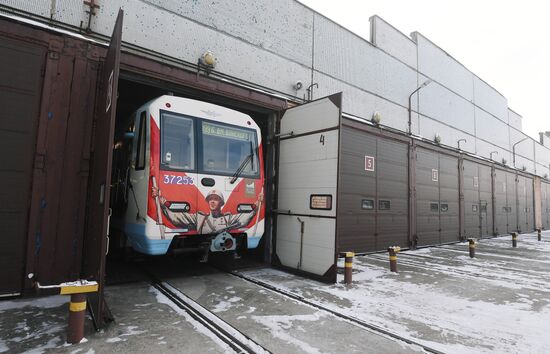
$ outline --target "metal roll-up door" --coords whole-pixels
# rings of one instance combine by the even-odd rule
[[[340,161],[341,170],[340,179],[338,221],[339,251],[370,252],[376,250],[376,216],[377,210],[376,203],[377,195],[376,160],[372,168],[365,165],[365,160],[371,158],[374,162],[377,152],[377,138],[373,135],[344,125],[341,133],[342,139]]]
[[[526,223],[527,211],[528,207],[526,203],[526,178],[522,176],[517,176],[517,230],[521,232],[522,231],[526,231],[525,225]]]
[[[464,228],[466,237],[477,237],[481,236],[481,217],[479,187],[479,177],[478,164],[465,160],[463,163],[463,180],[464,202]]]
[[[3,187],[0,196],[0,257],[0,295],[12,295],[20,293],[23,285],[23,273],[25,266],[25,248],[27,237],[28,216],[32,170],[36,143],[36,131],[38,120],[42,83],[42,69],[45,61],[46,49],[41,47],[0,37],[0,73],[0,107],[2,107],[0,117],[0,182]]]
[[[506,198],[508,210],[507,215],[507,233],[514,232],[518,230],[518,212],[519,204],[518,206],[517,187],[517,177],[515,173],[505,172],[506,176]]]
[[[496,168],[494,176],[494,187],[495,207],[495,233],[498,235],[504,234],[508,232],[508,216],[507,193],[506,172]]]
[[[531,232],[535,229],[534,222],[534,182],[532,178],[525,177],[525,201],[526,199],[525,225],[523,230],[527,232]]]
[[[492,188],[491,167],[479,164],[478,166],[479,176],[478,183],[479,181],[479,204],[481,232],[481,237],[493,236],[493,215],[492,192]]]
[[[458,179],[458,158],[442,154],[439,154],[439,162],[440,170],[439,174],[440,192],[440,243],[457,242],[460,238],[459,223],[459,193],[458,188],[459,184]]]
[[[377,173],[377,213],[376,250],[384,250],[391,246],[407,247],[408,243],[408,182],[408,148],[406,144],[391,140],[382,138],[378,138],[377,158],[375,166]]]
[[[541,212],[542,226],[544,229],[548,229],[550,227],[549,212],[549,198],[550,196],[548,195],[549,191],[549,184],[547,183],[542,182],[541,185],[541,194],[542,208]]]
[[[416,178],[416,210],[418,246],[440,244],[439,192],[439,157],[437,152],[431,151],[426,149],[418,148],[416,154],[416,166],[415,170]]]

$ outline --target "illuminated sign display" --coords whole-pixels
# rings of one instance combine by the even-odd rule
[[[233,139],[238,140],[249,141],[251,140],[250,133],[242,130],[227,127],[203,122],[202,127],[202,133],[206,135],[221,137]]]

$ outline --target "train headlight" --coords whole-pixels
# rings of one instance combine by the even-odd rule
[[[190,210],[190,206],[189,203],[185,202],[170,202],[168,209],[174,212],[187,212]]]
[[[237,211],[240,213],[249,213],[253,211],[254,209],[252,204],[239,204],[237,208]]]

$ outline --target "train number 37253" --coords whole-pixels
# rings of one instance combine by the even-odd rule
[[[193,180],[191,177],[185,176],[167,175],[163,175],[163,183],[166,184],[187,185],[191,185],[193,184]]]

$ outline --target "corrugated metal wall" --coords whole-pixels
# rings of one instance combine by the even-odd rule
[[[0,116],[0,183],[3,189],[0,193],[0,240],[0,295],[21,292],[23,278],[28,216],[32,170],[34,159],[36,134],[42,86],[42,70],[45,62],[46,48],[5,38],[0,34],[0,102],[1,111]]]

